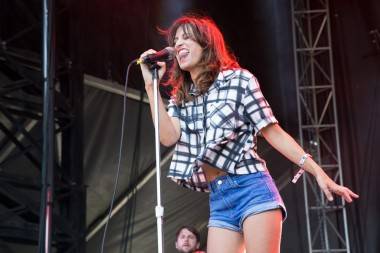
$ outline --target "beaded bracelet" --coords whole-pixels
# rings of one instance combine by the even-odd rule
[[[300,169],[297,173],[292,180],[292,183],[296,183],[297,181],[304,172],[304,171],[303,167],[305,162],[307,159],[308,158],[313,156],[309,155],[311,154],[305,153],[301,158],[298,164],[300,168]]]

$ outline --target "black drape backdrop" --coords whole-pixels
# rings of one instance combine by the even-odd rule
[[[380,224],[379,220],[380,208],[380,200],[378,193],[378,181],[380,177],[380,172],[379,168],[380,160],[378,149],[380,142],[380,88],[380,51],[376,47],[374,38],[370,36],[370,31],[375,29],[380,30],[380,1],[331,1],[332,32],[334,45],[336,84],[336,90],[340,130],[343,168],[346,183],[352,186],[360,195],[359,201],[348,207],[348,216],[350,224],[350,233],[352,252],[367,253],[380,252]],[[376,43],[380,43],[379,38]]]

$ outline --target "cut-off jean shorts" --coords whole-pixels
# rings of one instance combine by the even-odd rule
[[[242,233],[244,220],[249,216],[276,209],[280,209],[282,211],[283,219],[285,221],[287,214],[285,206],[276,186],[271,176],[268,171],[260,172],[261,171],[252,174],[242,175],[229,174],[217,177],[213,181],[209,182],[210,198],[210,217],[208,227],[215,227],[227,229]]]

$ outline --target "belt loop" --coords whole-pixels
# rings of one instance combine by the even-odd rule
[[[213,181],[209,182],[208,181],[208,186],[211,193],[214,193],[215,191],[213,183]]]
[[[225,175],[226,179],[226,181],[230,184],[228,185],[232,185],[230,186],[234,185],[234,181],[232,177],[231,177],[229,173],[228,173]]]

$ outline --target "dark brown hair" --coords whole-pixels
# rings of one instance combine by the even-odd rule
[[[174,39],[178,28],[182,27],[185,33],[189,34],[201,46],[203,50],[199,64],[202,70],[195,81],[198,91],[202,94],[206,92],[214,81],[220,71],[227,69],[239,68],[236,58],[228,49],[222,34],[219,29],[211,18],[203,16],[190,15],[186,15],[175,20],[168,30],[160,31],[165,35],[166,35],[169,46],[174,46]],[[176,103],[179,104],[190,100],[189,90],[192,82],[189,72],[181,70],[176,60],[175,60],[169,72],[169,78],[167,83],[173,87],[172,95],[175,99]]]
[[[194,227],[185,225],[181,227],[177,230],[176,235],[176,242],[178,239],[178,237],[182,230],[185,229],[186,229],[191,232],[195,236],[198,243],[200,242],[200,235],[199,233]]]

